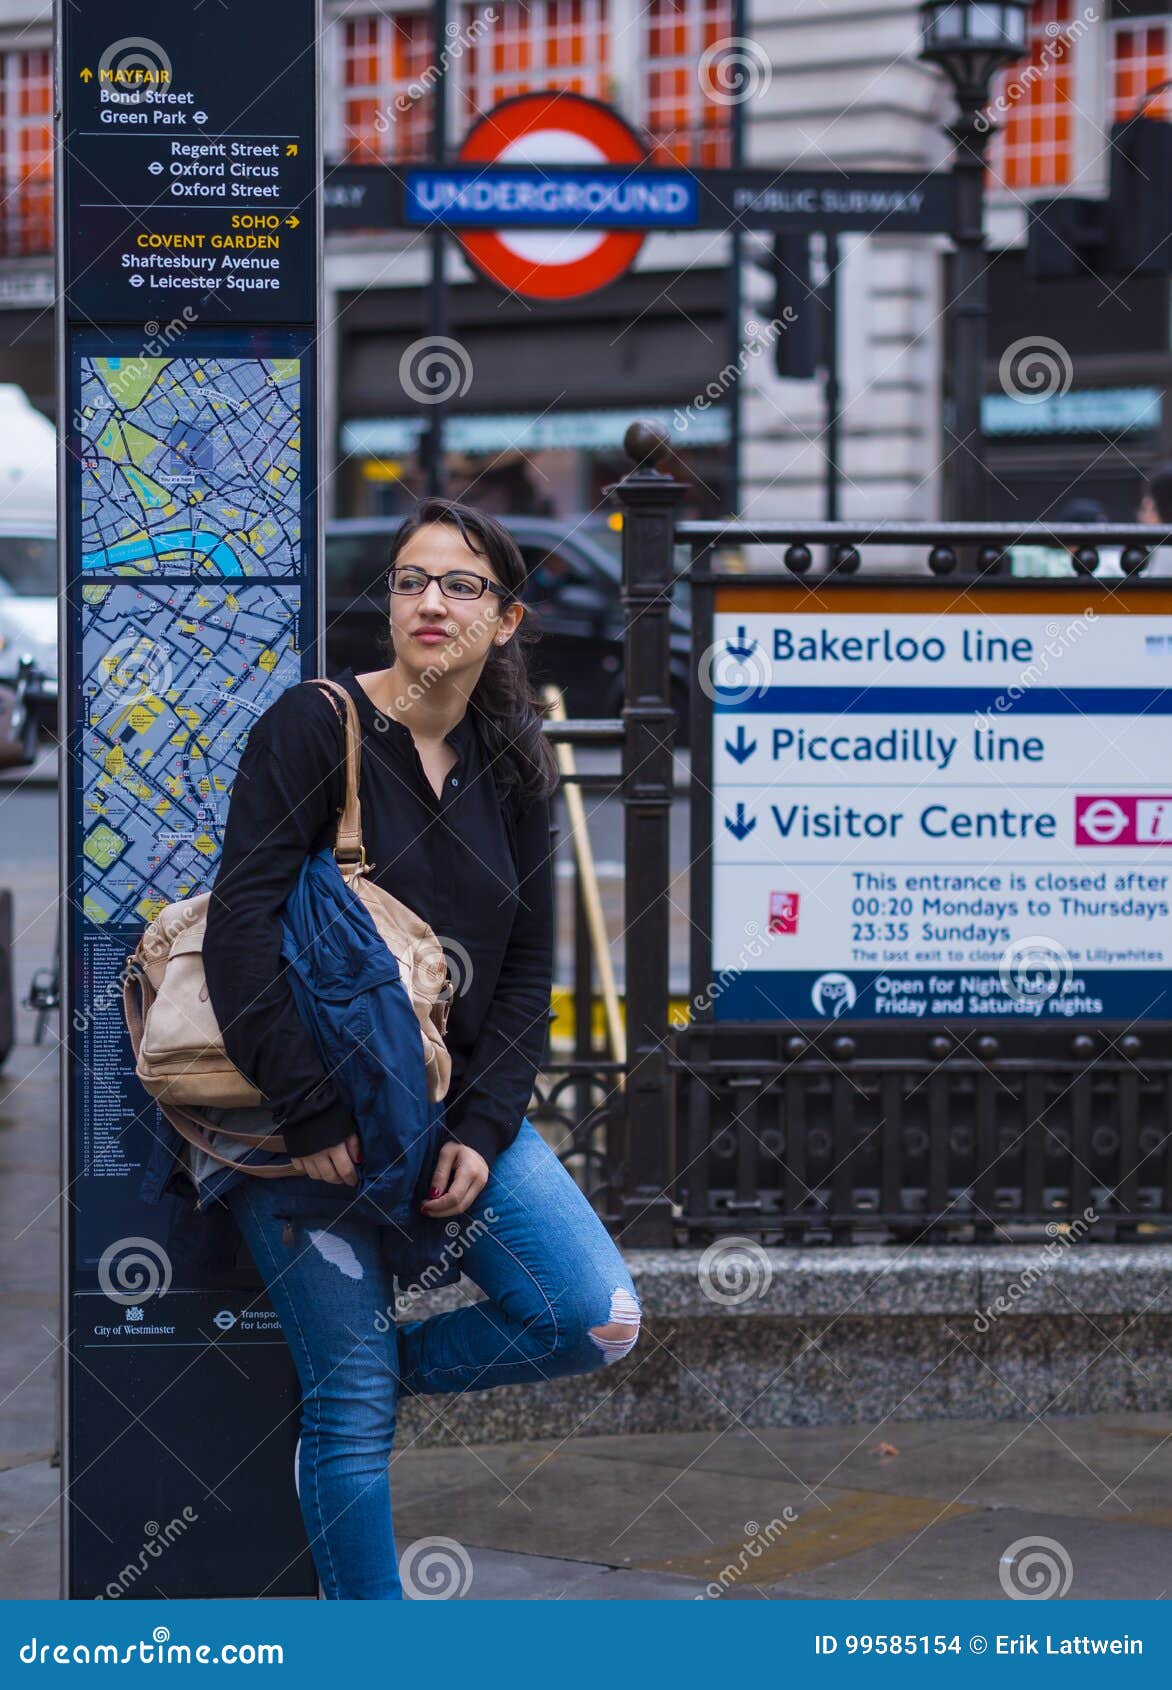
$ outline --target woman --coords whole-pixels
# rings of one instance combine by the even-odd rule
[[[549,802],[558,778],[518,643],[525,569],[514,541],[496,521],[462,504],[429,498],[394,536],[388,574],[390,666],[336,677],[355,700],[363,730],[359,793],[365,849],[375,879],[427,919],[454,961],[456,992],[445,1035],[453,1061],[442,1143],[421,1212],[464,1234],[457,1263],[488,1299],[428,1318],[395,1324],[393,1278],[399,1241],[346,1194],[362,1152],[354,1118],[315,1052],[282,972],[280,911],[307,853],[333,842],[344,789],[342,725],[328,694],[313,685],[290,688],[255,721],[237,773],[208,920],[204,957],[209,990],[230,1058],[257,1086],[302,1178],[256,1179],[192,1153],[191,1175],[235,1214],[290,1344],[303,1390],[297,1492],[326,1597],[400,1598],[387,1470],[398,1396],[469,1390],[587,1371],[627,1355],[638,1337],[640,1310],[624,1260],[581,1190],[525,1115],[546,1038],[554,935]],[[330,1196],[317,1225],[287,1195],[310,1181]]]

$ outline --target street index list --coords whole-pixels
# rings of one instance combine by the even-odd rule
[[[216,9],[184,15],[180,23],[139,0],[116,0],[103,8],[69,9],[65,19],[64,67],[66,126],[67,308],[73,321],[143,322],[187,308],[201,322],[216,328],[236,322],[306,323],[313,318],[316,260],[314,59],[295,46],[312,27],[313,0],[257,0],[249,9],[249,38],[230,45]]]

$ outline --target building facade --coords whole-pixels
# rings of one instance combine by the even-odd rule
[[[499,510],[572,515],[597,505],[601,488],[623,470],[622,431],[631,415],[657,414],[671,427],[698,513],[727,510],[731,401],[741,406],[741,512],[758,518],[825,513],[827,419],[822,382],[778,377],[768,334],[773,282],[757,263],[767,239],[742,235],[740,333],[729,333],[730,235],[710,231],[649,234],[628,274],[609,288],[563,303],[523,299],[490,285],[447,239],[448,335],[462,350],[469,374],[446,422],[448,488]],[[1168,453],[1169,311],[1165,276],[1029,283],[1024,252],[1032,205],[1060,194],[1105,194],[1112,128],[1172,74],[1172,14],[1166,0],[1034,0],[1029,58],[997,79],[987,195],[991,302],[986,414],[992,515],[1051,515],[1075,487],[1115,517],[1131,516],[1145,470]],[[706,63],[733,31],[731,0],[453,0],[445,47],[449,146],[454,152],[470,124],[506,96],[546,87],[568,88],[614,105],[643,137],[652,161],[704,168],[731,162],[733,103]],[[942,76],[918,60],[918,6],[886,0],[759,0],[748,8],[743,115],[746,164],[833,170],[946,168],[952,95]],[[846,518],[940,515],[948,240],[877,233],[839,240],[840,512]],[[428,409],[403,384],[413,351],[427,340],[431,240],[417,232],[365,229],[329,236],[326,257],[326,434],[335,454],[326,507],[335,515],[387,514],[408,506],[422,485],[419,452]],[[19,383],[42,411],[53,413],[51,8],[24,0],[0,0],[0,135],[4,188],[0,236],[0,381]],[[323,117],[328,160],[357,163],[430,157],[436,51],[430,8],[394,0],[325,0]],[[1172,117],[1168,90],[1149,99],[1148,116]]]

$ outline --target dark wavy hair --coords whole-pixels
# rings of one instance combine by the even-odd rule
[[[502,798],[515,795],[522,806],[551,795],[559,783],[559,769],[554,750],[542,730],[545,708],[532,686],[525,649],[540,637],[530,629],[530,618],[525,616],[515,633],[504,646],[491,645],[481,674],[469,700]],[[430,497],[422,501],[393,535],[387,569],[393,566],[406,542],[424,526],[445,523],[458,531],[466,544],[487,562],[509,594],[496,598],[502,612],[521,596],[526,580],[526,568],[516,541],[500,523],[487,514],[459,501]],[[393,644],[387,639],[392,663],[394,659]]]

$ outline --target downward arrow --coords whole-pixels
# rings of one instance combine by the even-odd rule
[[[744,815],[744,802],[738,802],[736,806],[736,817],[735,822],[725,816],[724,821],[725,825],[733,835],[739,839],[746,837],[756,825],[756,818],[749,818],[747,822]]]
[[[746,746],[744,724],[738,724],[736,743],[725,740],[725,747],[728,751],[739,763],[743,763],[749,758],[758,746],[755,740]]]

